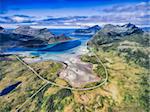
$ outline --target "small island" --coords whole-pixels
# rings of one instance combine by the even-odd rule
[[[79,29],[75,30],[73,34],[78,35],[93,35],[94,34],[101,29],[101,27],[97,25],[94,25],[94,26],[83,29]]]

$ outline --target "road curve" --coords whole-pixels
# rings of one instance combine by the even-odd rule
[[[78,91],[82,91],[95,89],[103,85],[107,82],[108,78],[108,73],[106,68],[102,62],[98,57],[95,52],[94,54],[98,61],[103,67],[105,71],[105,75],[106,75],[104,80],[103,81],[103,82],[96,86],[85,88],[76,88],[60,85],[58,84],[48,80],[39,75],[34,69],[22,60],[19,56],[15,55],[15,56],[17,59],[19,61],[32,71],[34,74],[42,80],[46,82],[55,86],[56,86],[67,89]],[[60,62],[66,65],[67,67],[66,63],[62,62]],[[66,67],[65,68],[66,70]]]

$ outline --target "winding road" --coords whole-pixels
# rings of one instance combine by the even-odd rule
[[[48,80],[39,75],[35,70],[20,58],[19,56],[15,55],[16,59],[19,61],[28,68],[38,77],[42,80],[46,82],[41,88],[36,91],[38,92],[36,92],[28,99],[20,106],[16,109],[16,112],[20,112],[20,109],[37,94],[49,84],[51,84],[58,87],[77,91],[82,91],[95,89],[103,85],[107,82],[108,78],[108,73],[106,68],[102,62],[98,57],[95,52],[94,54],[100,64],[104,67],[105,72],[105,76],[106,75],[104,80],[103,81],[103,82],[96,86],[85,88],[75,88],[61,85]],[[65,70],[68,66],[67,63],[63,62],[59,62],[62,63],[67,67],[64,67]]]
[[[108,78],[108,73],[106,68],[102,62],[98,57],[95,52],[94,54],[98,61],[103,67],[105,71],[105,79],[103,79],[103,82],[98,85],[92,87],[82,88],[77,88],[65,86],[55,83],[44,78],[40,75],[30,66],[19,57],[20,56],[15,55],[15,56],[17,59],[18,60],[28,68],[38,77],[42,80],[46,82],[55,86],[56,86],[67,89],[79,91],[82,91],[95,89],[103,85],[107,82]],[[68,65],[66,63],[62,62],[59,62],[64,64],[67,66],[63,69],[66,69]]]

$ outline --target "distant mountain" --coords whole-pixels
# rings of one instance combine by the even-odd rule
[[[150,33],[146,32],[145,32],[141,29],[132,24],[128,23],[130,24],[126,24],[122,26],[121,26],[116,25],[116,26],[110,24],[106,25],[98,32],[94,35],[92,39],[88,42],[88,46],[90,46],[96,48],[97,50],[102,49],[105,51],[112,51],[116,52],[120,55],[123,55],[127,60],[131,60],[140,65],[146,68],[150,67],[149,66],[149,57],[150,49],[149,51],[150,37]]]
[[[99,31],[101,28],[99,25],[95,25],[95,26],[90,27],[86,30],[89,30],[95,32]]]
[[[3,30],[4,28],[0,26],[0,30]]]
[[[83,35],[90,34],[94,34],[101,29],[100,26],[96,25],[85,29],[78,29],[74,31],[74,34],[79,34]]]
[[[93,38],[88,44],[92,43],[90,44],[94,43],[98,45],[100,45],[110,43],[114,41],[115,40],[119,40],[125,38],[127,38],[125,37],[133,34],[138,34],[143,33],[142,29],[141,29],[130,23],[128,24],[126,24],[121,26],[117,25],[113,25],[109,24],[105,25],[100,31],[95,34]]]
[[[109,24],[104,26],[101,31],[105,33],[109,33],[115,36],[115,34],[122,36],[128,35],[134,33],[135,31],[135,33],[143,31],[134,25],[134,24],[129,23],[121,26],[117,25],[116,26],[114,25]]]
[[[66,41],[72,39],[63,34],[58,36],[55,35],[49,32],[48,29],[44,28],[45,29],[35,29],[28,26],[21,26],[11,32],[4,31],[4,28],[0,27],[0,43],[1,47],[0,51],[1,51],[8,48],[17,47],[29,47],[33,48],[38,47],[43,47],[51,43],[59,42],[64,41]]]
[[[27,35],[28,36],[32,36],[36,38],[41,40],[46,41],[49,43],[51,43],[61,41],[69,40],[70,38],[64,35],[63,36],[59,35],[61,36],[57,36],[53,34],[50,32],[49,31],[47,28],[39,29],[32,28],[29,26],[21,26],[19,27],[13,31],[13,33],[18,34]]]
[[[4,31],[4,28],[0,26],[0,33]]]
[[[47,45],[48,43],[45,41],[38,39],[36,39],[32,36],[23,35],[19,34],[9,33],[0,33],[0,47],[1,47],[0,51],[2,51],[9,48],[18,47],[33,47],[31,48],[39,47],[43,47]]]

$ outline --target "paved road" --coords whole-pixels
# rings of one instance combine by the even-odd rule
[[[70,89],[71,90],[82,91],[95,89],[103,85],[107,82],[108,78],[108,73],[106,68],[102,62],[94,52],[94,54],[95,56],[99,62],[104,68],[105,72],[105,76],[106,75],[104,80],[103,81],[103,82],[96,86],[85,88],[75,88],[61,85],[48,80],[39,75],[34,69],[22,60],[19,56],[15,55],[18,60],[28,68],[38,77],[42,80],[53,85],[63,88]],[[65,68],[66,70],[66,67]]]

